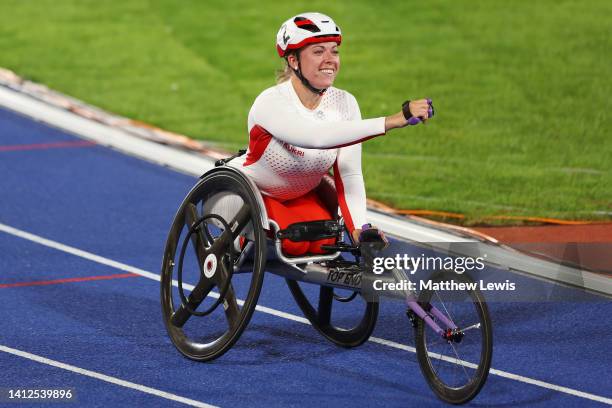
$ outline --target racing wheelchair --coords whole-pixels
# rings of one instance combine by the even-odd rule
[[[372,291],[374,280],[380,286],[390,287],[410,280],[402,269],[393,269],[380,275],[372,274],[373,255],[382,248],[377,244],[356,244],[345,230],[342,218],[293,224],[284,229],[268,217],[261,193],[249,178],[220,160],[214,168],[203,175],[182,202],[175,216],[166,242],[161,271],[161,301],[164,322],[171,341],[184,356],[197,361],[209,361],[221,356],[233,346],[247,326],[257,305],[265,270],[284,277],[292,295],[304,315],[315,329],[331,342],[346,348],[356,347],[368,340],[376,325],[381,297],[401,299],[406,304],[405,315],[398,320],[402,328],[412,324],[414,329],[416,353],[421,370],[434,393],[444,401],[455,404],[465,403],[476,396],[486,381],[491,363],[492,347],[492,327],[486,303],[477,288],[449,293],[426,288],[417,293],[411,289]],[[321,246],[327,253],[292,257],[283,253],[281,240],[311,241],[335,236],[335,244]],[[325,177],[316,190],[332,214],[338,214],[336,196],[332,179]],[[431,276],[431,281],[468,283],[472,280],[465,274],[441,271]]]

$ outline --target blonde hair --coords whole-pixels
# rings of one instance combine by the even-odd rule
[[[292,73],[292,69],[289,67],[288,63],[285,63],[284,69],[280,69],[276,71],[276,80],[277,84],[279,84],[288,81],[291,77]]]

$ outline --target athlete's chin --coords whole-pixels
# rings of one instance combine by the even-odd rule
[[[328,88],[332,86],[333,86],[334,80],[336,78],[323,78],[315,83],[313,86],[320,89]]]

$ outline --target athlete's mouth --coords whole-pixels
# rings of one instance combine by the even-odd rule
[[[334,69],[329,69],[330,68],[326,69],[320,69],[319,71],[327,75],[334,75],[335,71]]]

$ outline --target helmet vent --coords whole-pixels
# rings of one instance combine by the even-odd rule
[[[311,20],[304,17],[296,17],[294,20],[296,26],[300,28],[308,31],[314,33],[320,32],[321,31]]]

